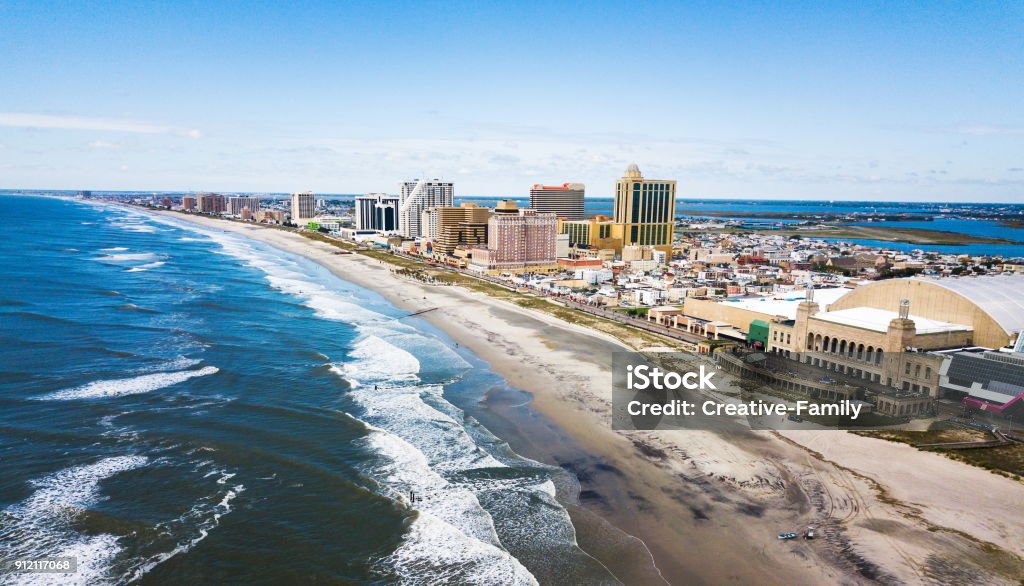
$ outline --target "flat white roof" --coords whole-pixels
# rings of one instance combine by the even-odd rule
[[[795,319],[798,305],[805,300],[806,290],[801,289],[788,293],[782,293],[760,297],[752,297],[729,299],[723,301],[731,306],[762,313],[770,317],[783,316],[789,319]],[[823,309],[854,289],[843,287],[838,288],[818,289],[814,290],[814,300]]]
[[[970,396],[992,402],[1003,404],[1007,403],[1016,396],[986,389],[973,389],[973,388],[968,391]]]
[[[897,312],[867,307],[858,307],[849,309],[827,312],[820,312],[812,317],[812,319],[881,332],[887,332],[890,321],[898,317]],[[912,315],[908,317],[915,322],[917,334],[925,334],[960,331],[971,331],[972,327],[965,325],[930,319],[919,316]]]

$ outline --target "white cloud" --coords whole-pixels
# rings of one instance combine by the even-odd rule
[[[95,140],[88,144],[89,148],[96,149],[117,149],[121,148],[119,144],[113,143],[108,142],[100,140]]]
[[[165,134],[197,139],[201,137],[201,132],[197,129],[190,129],[129,120],[75,116],[64,116],[20,113],[0,112],[0,126],[43,129],[90,130],[117,132],[152,134]]]

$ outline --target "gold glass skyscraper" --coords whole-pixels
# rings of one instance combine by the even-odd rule
[[[676,182],[669,180],[654,180],[644,179],[636,163],[628,165],[624,176],[616,182],[614,213],[614,222],[621,228],[622,246],[639,245],[655,246],[671,255],[675,215],[676,189]]]

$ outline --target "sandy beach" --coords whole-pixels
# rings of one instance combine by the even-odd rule
[[[484,360],[511,385],[533,396],[529,408],[553,426],[550,434],[532,432],[507,439],[519,453],[570,469],[581,479],[579,499],[567,504],[580,533],[580,544],[628,583],[696,583],[810,584],[815,583],[1018,583],[1024,571],[1024,484],[908,446],[837,431],[750,432],[732,436],[700,431],[616,432],[610,426],[611,353],[630,349],[614,338],[490,296],[455,286],[431,285],[395,274],[392,266],[359,254],[336,254],[337,248],[285,231],[167,211],[166,216],[212,229],[237,233],[315,261],[343,279],[378,292],[399,307],[410,311],[437,308],[421,317]],[[636,538],[631,548],[603,551],[588,541],[600,531],[612,531]],[[556,439],[567,437],[591,456],[581,461],[563,462]],[[819,528],[821,539],[780,542],[775,537],[781,531],[797,531],[811,524]]]

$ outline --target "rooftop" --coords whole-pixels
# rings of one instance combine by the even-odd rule
[[[898,312],[866,307],[853,308],[815,314],[812,319],[856,327],[879,332],[886,332],[891,321],[899,317]],[[910,319],[915,322],[917,334],[926,334],[961,331],[972,331],[971,326],[930,319],[918,316],[910,315]]]
[[[795,319],[798,305],[805,300],[806,290],[799,290],[786,294],[778,294],[770,296],[760,296],[728,299],[723,303],[728,303],[732,306],[752,311],[763,313],[770,317],[783,316],[788,319]],[[839,288],[815,289],[814,298],[819,305],[823,309],[851,291],[851,288],[837,287]]]
[[[1024,278],[1024,274],[1007,274],[1009,275],[944,278],[937,279],[916,277],[910,280],[930,283],[946,289],[964,297],[973,302],[999,324],[1008,333],[1024,331]]]

